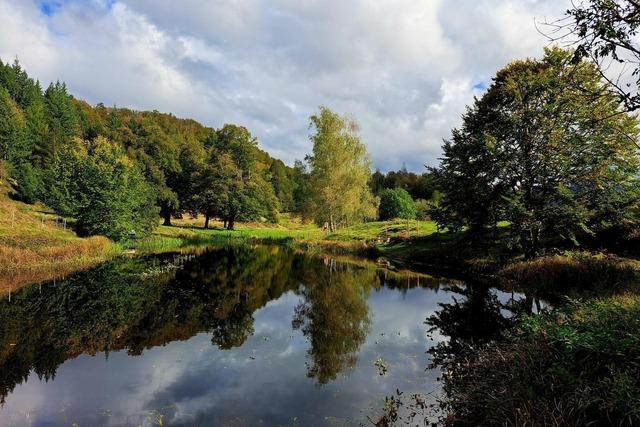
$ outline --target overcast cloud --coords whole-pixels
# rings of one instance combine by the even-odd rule
[[[533,20],[559,17],[568,6],[568,0],[182,0],[0,0],[0,57],[4,62],[18,57],[29,73],[45,85],[56,78],[67,82],[72,94],[89,102],[141,109],[155,109],[195,119],[215,128],[227,122],[245,125],[259,140],[262,148],[290,163],[310,152],[308,118],[321,104],[356,118],[375,166],[383,170],[400,168],[404,161],[409,169],[422,172],[424,164],[436,165],[442,141],[458,125],[465,106],[486,87],[495,71],[513,59],[540,56],[547,41],[537,32]]]

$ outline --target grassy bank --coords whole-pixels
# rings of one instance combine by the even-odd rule
[[[43,206],[25,204],[8,198],[9,186],[0,172],[0,293],[4,293],[28,283],[43,281],[66,275],[73,272],[93,266],[110,258],[121,251],[120,247],[104,237],[79,238],[69,227],[65,227],[64,220],[51,213]]]
[[[575,301],[552,313],[523,318],[502,342],[488,346],[477,353],[454,361],[445,377],[445,388],[448,398],[444,405],[449,414],[447,421],[449,425],[635,425],[640,423],[640,296],[620,295],[613,297],[579,302]]]
[[[356,255],[374,258],[383,257],[398,267],[455,277],[490,281],[493,286],[531,290],[545,294],[564,295],[577,292],[620,292],[639,280],[640,262],[632,259],[606,254],[581,251],[567,251],[561,254],[525,261],[505,244],[478,246],[472,236],[461,233],[439,232],[434,221],[378,221],[355,225],[330,233],[294,217],[283,215],[279,224],[257,223],[238,224],[235,231],[223,230],[222,223],[212,222],[210,229],[203,229],[203,218],[174,220],[174,226],[159,226],[151,236],[134,242],[132,248],[144,252],[159,252],[187,247],[225,244],[230,241],[252,243],[264,243],[289,245],[310,252]]]
[[[144,252],[162,252],[197,246],[224,245],[230,242],[279,244],[292,246],[308,252],[364,256],[374,258],[383,257],[397,267],[459,278],[486,279],[505,287],[522,287],[546,293],[566,293],[568,288],[580,291],[609,288],[618,291],[637,279],[640,263],[624,258],[584,253],[569,253],[524,262],[505,245],[478,246],[472,237],[461,233],[440,233],[433,221],[378,221],[355,225],[330,233],[290,215],[282,214],[278,224],[260,223],[237,224],[234,231],[224,230],[221,223],[212,221],[209,229],[203,229],[204,218],[188,218],[175,220],[173,226],[159,226],[152,235],[121,247],[102,237],[79,238],[68,228],[64,230],[63,221],[40,205],[29,205],[12,200],[8,196],[8,185],[4,180],[0,185],[0,285],[0,291],[26,283],[50,279],[92,266],[128,249]]]
[[[293,245],[309,251],[325,252],[341,254],[368,255],[380,256],[391,242],[409,241],[433,234],[436,230],[435,223],[428,221],[395,221],[373,222],[351,226],[332,233],[325,232],[313,224],[305,223],[288,215],[282,215],[279,224],[257,223],[237,224],[236,229],[232,231],[223,229],[222,223],[212,221],[209,229],[203,229],[203,218],[174,220],[174,226],[159,226],[150,237],[134,242],[133,249],[144,251],[160,251],[192,246],[223,243],[232,239],[256,243],[273,243]]]
[[[510,263],[500,269],[497,274],[497,279],[501,287],[527,290],[545,294],[577,295],[581,297],[592,296],[601,296],[609,294],[617,294],[627,291],[635,291],[640,280],[640,261],[608,254],[581,252],[567,252],[562,255],[547,256],[528,261],[519,261]]]

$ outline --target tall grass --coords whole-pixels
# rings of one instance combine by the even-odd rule
[[[444,378],[448,400],[444,403],[449,415],[446,421],[447,425],[511,425],[534,426],[540,425],[559,426],[613,425],[622,426],[640,425],[640,296],[622,295],[583,302],[572,302],[557,312],[524,318],[504,342],[487,346],[475,354],[467,355],[451,362]]]
[[[86,239],[80,239],[69,241],[62,245],[54,246],[45,246],[37,248],[17,248],[0,245],[0,294],[16,289],[25,284],[43,281],[67,275],[74,272],[94,266],[120,253],[122,249],[105,237],[94,237]]]
[[[526,289],[532,289],[547,292],[566,292],[572,290],[583,291],[619,291],[638,281],[638,262],[609,255],[582,253],[568,253],[570,254],[542,257],[528,261],[520,262],[509,265],[502,269],[498,274],[499,279],[505,284],[511,284]]]
[[[10,199],[8,195],[10,190],[5,174],[0,171],[0,294],[15,289],[25,284],[60,277],[75,271],[93,266],[110,258],[121,252],[121,247],[104,237],[78,238],[71,229],[71,221],[67,221],[49,212],[43,205],[29,205]]]

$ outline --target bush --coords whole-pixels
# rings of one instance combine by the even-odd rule
[[[448,364],[449,370],[445,375],[445,391],[448,398],[444,405],[448,413],[447,425],[635,425],[640,423],[640,296],[617,296],[611,298],[571,303],[556,312],[524,318],[502,343],[490,345],[479,351]]]
[[[406,219],[415,219],[417,215],[418,211],[416,204],[406,190],[399,188],[393,189],[385,189],[380,194],[379,216],[380,220],[388,220],[397,218]]]
[[[591,291],[619,291],[629,284],[635,282],[637,278],[636,269],[631,261],[608,255],[593,255],[585,253],[571,253],[573,254],[542,257],[533,260],[516,263],[504,268],[497,274],[502,281],[515,284],[523,289],[538,290],[546,292],[564,292],[568,290]]]

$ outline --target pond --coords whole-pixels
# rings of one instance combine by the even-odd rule
[[[516,312],[536,310],[535,300],[524,296],[411,273],[397,273],[381,268],[373,262],[344,260],[303,254],[283,247],[243,245],[178,253],[123,258],[54,282],[26,287],[10,295],[3,295],[0,304],[0,426],[60,426],[327,425],[370,425],[382,412],[386,396],[419,394],[426,403],[434,403],[440,390],[438,369],[427,369],[437,351],[494,337]]]

